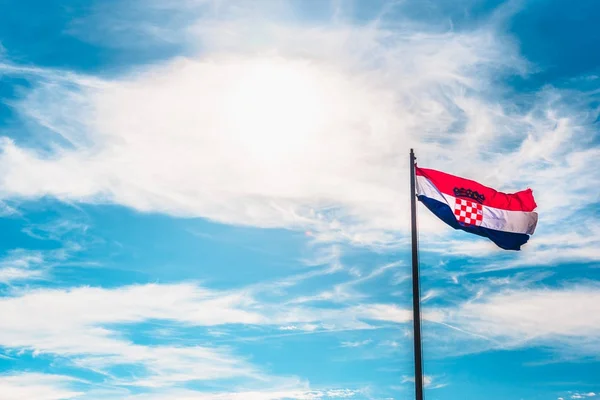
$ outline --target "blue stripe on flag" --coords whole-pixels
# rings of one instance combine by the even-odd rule
[[[481,236],[486,237],[493,241],[496,245],[503,249],[510,250],[520,250],[520,247],[529,240],[529,235],[525,234],[506,232],[491,229],[478,226],[466,225],[461,225],[455,218],[453,210],[446,204],[419,194],[418,198],[429,210],[451,227]]]

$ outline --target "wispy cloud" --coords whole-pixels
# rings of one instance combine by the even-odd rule
[[[0,201],[0,217],[5,217],[10,216],[17,215],[19,212],[14,208],[2,201]]]
[[[73,389],[73,384],[76,380],[70,377],[64,376],[35,373],[16,373],[0,375],[0,390],[3,399],[8,400],[39,399],[40,400],[63,400],[77,398],[84,393]]]
[[[277,10],[258,20],[233,7],[223,7],[216,19],[212,13],[199,13],[179,41],[201,43],[202,51],[109,79],[72,75],[66,80],[43,70],[4,66],[5,73],[37,76],[33,89],[15,106],[24,119],[50,129],[70,142],[70,147],[56,146],[49,157],[4,138],[2,144],[0,187],[4,198],[51,196],[70,201],[119,203],[144,211],[158,211],[180,216],[200,216],[222,222],[310,230],[317,240],[340,240],[367,245],[398,245],[407,229],[407,193],[397,182],[406,182],[406,152],[409,146],[418,148],[420,163],[470,177],[501,189],[534,188],[544,224],[556,223],[597,200],[596,185],[600,179],[596,170],[586,167],[598,157],[597,150],[586,148],[594,117],[585,111],[582,101],[574,102],[569,93],[550,88],[536,95],[525,110],[517,110],[500,97],[500,88],[493,87],[491,76],[527,71],[511,41],[490,28],[448,33],[408,23],[402,26],[336,24],[316,27],[303,22],[281,21]],[[420,220],[423,231],[441,229],[426,213]],[[60,107],[50,107],[54,97],[61,97]]]
[[[445,321],[490,339],[489,347],[516,348],[527,346],[543,346],[551,348],[558,352],[568,353],[576,357],[589,356],[597,353],[600,348],[600,323],[598,310],[598,299],[600,292],[595,284],[582,284],[563,288],[538,288],[502,291],[462,305],[445,318]]]
[[[355,289],[355,287],[381,276],[387,272],[402,266],[403,262],[393,262],[375,268],[366,275],[357,274],[356,269],[349,269],[348,272],[353,278],[334,285],[332,288],[314,295],[297,297],[289,301],[290,304],[300,304],[321,301],[328,301],[336,303],[344,303],[361,300],[366,296]]]
[[[342,389],[309,390],[305,389],[276,389],[274,390],[229,392],[217,393],[206,393],[188,390],[176,390],[160,393],[144,395],[137,395],[124,398],[127,400],[157,400],[167,398],[175,400],[286,400],[290,399],[299,400],[352,399],[364,392],[362,390]]]
[[[117,24],[74,22],[69,32],[87,40],[133,48],[144,45],[141,36],[182,48],[181,56],[99,77],[58,70],[0,62],[0,74],[26,78],[31,84],[9,105],[28,129],[44,131],[37,148],[10,137],[0,137],[0,216],[14,213],[13,202],[50,196],[69,203],[113,204],[180,217],[200,217],[224,223],[305,231],[307,240],[326,251],[304,261],[309,269],[293,276],[232,291],[213,290],[190,283],[56,289],[13,289],[0,299],[0,345],[11,355],[21,351],[45,355],[104,376],[108,386],[126,391],[97,397],[121,399],[245,399],[262,400],[347,398],[367,396],[362,390],[316,388],[302,382],[279,386],[281,379],[242,356],[235,340],[366,330],[369,335],[335,339],[344,348],[398,348],[400,341],[372,339],[374,330],[411,323],[411,309],[367,297],[361,286],[394,272],[396,285],[407,279],[398,262],[361,269],[342,263],[342,247],[347,243],[383,250],[407,245],[408,197],[407,149],[416,147],[420,164],[466,176],[506,191],[532,187],[539,205],[540,227],[522,254],[501,255],[491,243],[461,237],[426,212],[420,212],[421,250],[456,259],[471,255],[486,271],[563,262],[595,262],[600,261],[598,216],[589,211],[599,203],[600,170],[595,167],[600,151],[589,144],[598,137],[593,124],[599,114],[588,107],[598,95],[549,87],[521,98],[497,83],[506,76],[527,75],[529,67],[510,38],[498,32],[498,20],[465,30],[446,30],[402,20],[357,24],[344,21],[338,8],[330,24],[294,20],[285,1],[254,4],[189,0],[172,2],[130,2],[114,14]],[[468,265],[448,274],[465,294],[446,298],[442,307],[437,287],[424,293],[425,341],[435,335],[440,355],[538,345],[582,355],[599,353],[598,288],[593,282],[558,288],[532,288],[516,275],[480,283],[465,275],[473,271]],[[76,398],[81,390],[71,378],[32,374],[1,375],[0,390],[11,398],[61,399]],[[0,282],[9,284],[47,277],[47,267],[65,255],[23,250],[11,253],[0,262]],[[147,344],[129,337],[125,328],[150,321],[163,321],[167,327],[150,333],[166,342],[184,328],[210,327],[209,340],[201,345]],[[29,226],[24,232],[37,239],[60,239],[68,232],[86,233],[87,224],[64,222]],[[204,392],[181,388],[199,381],[233,381],[245,382],[243,387]],[[316,278],[332,278],[327,287],[293,296],[283,292]],[[251,328],[249,335],[219,335],[233,326]],[[161,14],[138,22],[126,20],[147,10]],[[426,377],[430,389],[449,384],[440,377]],[[135,377],[121,377],[114,370],[135,366]]]
[[[3,400],[21,400],[25,399],[48,400],[62,400],[94,397],[92,398],[111,400],[157,400],[166,398],[176,400],[231,400],[235,399],[244,400],[317,400],[354,398],[363,393],[364,389],[328,388],[317,390],[311,389],[308,384],[297,382],[266,390],[248,390],[213,392],[171,388],[163,389],[159,388],[150,392],[134,393],[126,388],[117,390],[104,387],[98,387],[88,382],[75,379],[65,376],[36,373],[19,373],[15,374],[0,375],[0,388]]]
[[[260,321],[262,317],[239,308],[245,302],[244,298],[236,295],[215,296],[215,293],[188,285],[169,286],[145,285],[111,290],[92,288],[83,288],[68,290],[37,290],[13,297],[0,298],[2,309],[0,343],[6,349],[31,351],[35,353],[56,355],[69,357],[74,364],[110,375],[111,368],[117,365],[141,365],[147,372],[130,383],[142,386],[161,386],[180,381],[201,379],[215,379],[237,376],[251,377],[256,372],[247,363],[231,354],[225,349],[201,347],[149,346],[134,344],[106,325],[139,323],[151,319],[176,321],[183,324],[193,324],[210,326],[229,323],[251,323]]]
[[[371,329],[377,327],[377,323],[402,323],[410,320],[412,314],[393,305],[367,304],[345,308],[284,307],[276,303],[258,303],[243,290],[236,292],[219,292],[189,284],[167,285],[148,284],[108,289],[85,287],[69,289],[41,289],[15,292],[13,296],[0,298],[0,345],[10,352],[21,351],[65,357],[76,366],[99,372],[111,377],[113,368],[120,365],[139,365],[144,372],[132,380],[113,377],[113,384],[146,387],[170,386],[176,383],[201,379],[210,380],[235,377],[252,380],[261,379],[262,372],[225,347],[203,346],[178,347],[173,345],[143,345],[129,341],[119,327],[138,324],[148,321],[170,321],[173,329],[188,326],[216,327],[235,324],[262,326],[302,332],[334,332],[342,330]],[[216,338],[210,341],[225,343],[232,340]]]
[[[0,258],[0,283],[8,285],[14,285],[18,283],[26,283],[33,280],[44,280],[48,279],[53,268],[57,267],[63,263],[67,263],[67,259],[74,253],[82,249],[77,243],[65,242],[63,247],[51,250],[42,250],[14,249],[8,252],[4,257]]]
[[[349,341],[343,342],[341,343],[341,347],[346,347],[353,348],[365,346],[372,343],[373,341],[369,339],[361,341]]]
[[[592,397],[596,397],[596,393],[592,392],[587,392],[581,393],[577,392],[570,395],[571,400],[572,399],[583,399]]]
[[[448,385],[448,383],[439,383],[437,382],[439,378],[428,375],[424,375],[426,376],[423,376],[423,383],[426,388],[431,389],[436,389],[444,387]],[[416,378],[412,377],[405,376],[402,380],[402,383],[407,383],[411,382],[414,383]],[[436,381],[434,384],[434,380]]]
[[[16,249],[8,253],[4,258],[0,259],[0,283],[9,284],[19,281],[43,278],[46,274],[46,263],[49,262],[48,258],[52,259],[61,258],[61,252],[51,252],[33,251],[21,249]]]

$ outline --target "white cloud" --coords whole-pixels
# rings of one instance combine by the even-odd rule
[[[476,264],[477,272],[518,268],[528,266],[545,266],[550,267],[569,262],[589,262],[600,261],[600,229],[597,220],[584,212],[575,216],[570,216],[570,222],[551,221],[540,230],[544,231],[540,235],[536,234],[524,248],[516,258],[514,254],[508,254],[497,247],[487,239],[479,238],[463,235],[451,240],[446,238],[428,237],[424,240],[425,244],[421,247],[424,251],[440,253],[446,256],[487,258],[489,262]],[[564,228],[564,223],[568,223],[568,229]]]
[[[490,339],[492,347],[498,346],[508,348],[536,345],[543,345],[559,351],[564,350],[575,356],[596,354],[600,348],[600,307],[600,290],[596,285],[584,284],[565,288],[541,289],[522,289],[518,291],[506,291],[492,294],[475,301],[465,303],[455,311],[448,314],[444,320],[470,332]]]
[[[79,252],[84,248],[79,242],[86,244],[94,240],[91,235],[80,235],[86,233],[87,226],[79,223],[62,219],[63,220],[54,220],[50,223],[38,224],[28,224],[21,231],[36,239],[58,241],[62,243],[60,248],[39,250],[18,248],[7,251],[5,255],[0,258],[0,283],[12,286],[19,284],[29,284],[32,280],[45,281],[49,279],[53,268],[69,265],[69,257],[75,253]],[[91,261],[80,261],[78,266],[95,264]],[[76,239],[70,240],[76,235]]]
[[[288,303],[299,304],[320,301],[328,301],[336,303],[344,303],[352,300],[356,301],[366,296],[356,290],[355,287],[373,279],[377,278],[389,271],[397,268],[403,266],[403,262],[393,262],[375,268],[369,273],[363,276],[357,276],[353,267],[347,271],[349,275],[354,277],[353,279],[333,285],[332,288],[314,295],[297,297]],[[331,266],[324,271],[330,273],[337,272],[344,268],[339,261],[339,254],[336,254],[335,261],[330,263]],[[304,274],[299,277],[306,278],[309,274]],[[314,272],[311,277],[315,274]]]
[[[447,383],[436,383],[434,384],[434,376],[424,375],[423,377],[423,381],[424,387],[428,388],[429,389],[436,389],[444,387],[448,385]],[[416,382],[414,377],[404,376],[402,380],[402,383],[412,382],[412,383]],[[435,378],[436,382],[438,378]]]
[[[215,380],[235,377],[252,381],[264,379],[264,373],[235,354],[230,348],[222,347],[162,345],[142,345],[128,339],[120,327],[151,321],[169,321],[173,328],[192,326],[214,327],[233,324],[263,326],[267,329],[278,329],[303,333],[376,328],[380,323],[402,323],[410,321],[411,313],[394,305],[370,304],[332,308],[286,306],[278,301],[258,303],[250,291],[224,292],[210,290],[191,284],[158,285],[148,284],[107,289],[90,287],[66,289],[42,289],[13,292],[11,296],[0,298],[0,345],[9,352],[24,351],[63,357],[79,367],[110,375],[114,367],[132,365],[140,366],[142,372],[132,379],[116,380],[112,384],[155,388],[168,387],[177,383],[201,379]],[[161,333],[169,336],[171,331],[162,329]]]
[[[235,324],[262,326],[272,329],[289,321],[295,323],[287,328],[309,333],[318,329],[330,331],[370,327],[360,318],[369,318],[368,309],[357,311],[309,308],[284,310],[280,303],[257,303],[247,291],[219,292],[188,284],[163,285],[147,284],[108,289],[88,287],[65,289],[42,289],[12,292],[10,296],[0,298],[0,345],[9,355],[30,351],[33,355],[44,354],[77,367],[106,375],[105,387],[110,391],[98,398],[112,399],[113,390],[121,390],[115,398],[150,399],[167,397],[180,399],[213,399],[248,398],[265,400],[288,399],[322,399],[350,397],[359,392],[343,389],[312,390],[306,385],[289,387],[279,390],[272,389],[282,384],[289,385],[290,379],[273,376],[236,354],[230,346],[218,345],[140,344],[129,339],[122,328],[150,321],[171,322],[170,329],[162,329],[163,341],[177,335],[178,329],[196,326],[214,327]],[[234,378],[245,390],[209,393],[177,390],[183,383],[202,380],[215,381]],[[88,384],[73,386],[66,382],[62,385],[54,384],[53,389],[44,387],[50,398],[71,398],[61,394],[51,397],[53,393],[76,393],[82,391],[91,396],[97,390]],[[135,368],[136,374],[131,377],[113,374],[116,368]],[[140,394],[126,395],[133,386]],[[10,378],[11,388],[16,387],[16,378]],[[38,390],[36,385],[29,385],[27,390]],[[269,390],[263,390],[265,382],[269,383]],[[148,333],[154,338],[157,333],[153,330]],[[227,342],[229,338],[215,341]],[[244,338],[234,337],[233,341]]]
[[[411,312],[394,305],[380,304],[368,304],[346,307],[337,307],[333,308],[328,305],[322,308],[298,306],[291,305],[286,307],[271,305],[267,320],[267,324],[287,326],[287,330],[294,330],[311,332],[318,331],[326,331],[372,329],[377,326],[377,322],[398,323],[404,323],[410,321],[412,317]]]
[[[44,154],[3,139],[0,160],[0,195],[5,198],[51,196],[70,201],[119,203],[139,210],[164,212],[181,216],[200,216],[226,223],[309,229],[316,240],[343,240],[372,245],[397,244],[407,227],[407,149],[412,146],[418,150],[419,163],[470,177],[508,191],[530,185],[534,188],[544,224],[557,222],[594,201],[600,173],[588,167],[598,156],[598,150],[585,148],[586,124],[592,118],[554,89],[544,90],[527,111],[519,112],[501,100],[490,78],[507,71],[522,73],[525,68],[510,40],[491,30],[440,33],[407,23],[401,29],[335,24],[327,27],[278,22],[276,12],[270,20],[245,18],[228,6],[216,20],[205,16],[188,25],[181,40],[200,46],[203,51],[136,70],[109,80],[72,75],[68,79],[55,72],[4,66],[5,73],[36,75],[33,88],[16,106],[23,118],[50,129],[71,143]],[[420,219],[423,230],[450,232],[424,211]]]
[[[16,373],[10,374],[0,375],[0,391],[2,400],[63,400],[76,398],[83,393],[70,388],[75,380],[71,377],[33,373]]]
[[[600,172],[594,166],[600,151],[588,146],[594,116],[568,94],[549,88],[533,96],[526,110],[516,110],[492,82],[504,73],[526,73],[526,67],[510,40],[489,29],[442,33],[410,23],[394,29],[376,25],[352,26],[341,23],[327,27],[241,17],[238,11],[213,20],[193,15],[181,30],[168,32],[146,24],[141,31],[175,42],[183,41],[195,52],[107,79],[55,70],[0,64],[0,73],[30,78],[32,87],[14,106],[28,126],[36,124],[47,132],[40,140],[50,151],[26,147],[8,138],[0,138],[0,199],[38,198],[49,195],[65,201],[120,204],[144,211],[156,211],[178,216],[199,216],[226,223],[307,230],[315,241],[346,241],[369,245],[405,245],[403,233],[407,230],[407,148],[416,147],[420,164],[467,176],[508,191],[531,186],[540,205],[541,224],[528,252],[512,265],[600,259],[597,219],[553,233],[597,200]],[[312,332],[322,330],[373,328],[377,323],[406,323],[412,319],[411,311],[391,304],[366,304],[335,308],[257,304],[250,293],[222,293],[190,285],[146,285],[109,289],[38,290],[0,299],[0,346],[69,357],[76,365],[106,373],[116,366],[134,364],[144,366],[145,374],[119,384],[150,387],[160,394],[132,396],[137,399],[165,398],[166,387],[190,380],[239,377],[256,378],[262,373],[228,348],[149,346],[132,343],[115,326],[157,319],[193,326],[236,324],[280,326],[283,331]],[[451,312],[425,311],[424,319],[453,325],[509,348],[531,342],[599,349],[598,290],[591,285],[568,289],[502,292],[470,302]],[[358,391],[291,389],[226,393],[168,392],[171,399],[304,399],[353,397]],[[452,255],[487,255],[495,251],[490,243],[439,240],[450,230],[426,212],[420,212],[424,248]],[[65,377],[39,377],[40,387],[30,384],[37,376],[6,376],[0,384],[25,398],[67,398],[77,395],[65,388]],[[356,298],[348,288],[386,270],[382,269],[318,295],[294,302]],[[0,282],[31,278],[40,272],[29,264],[5,265],[0,270]],[[309,272],[278,284],[283,285],[342,270],[336,251],[323,257],[329,269]],[[0,215],[13,212],[0,201]]]
[[[226,349],[197,346],[181,347],[166,345],[146,346],[133,343],[119,333],[118,329],[104,327],[108,325],[140,323],[152,319],[174,321],[183,324],[211,326],[230,323],[256,323],[261,321],[261,316],[241,309],[247,300],[243,295],[216,293],[190,285],[142,285],[115,289],[85,288],[66,290],[37,290],[13,297],[1,297],[0,324],[0,345],[7,349],[23,350],[66,357],[78,366],[106,373],[113,367],[119,365],[141,365],[146,371],[129,384],[141,386],[162,386],[181,381],[203,379],[219,379],[236,376],[250,378],[257,377],[255,369]]]
[[[366,340],[360,341],[346,341],[341,343],[341,347],[348,347],[352,348],[365,346],[373,342],[369,339]]]
[[[167,398],[175,400],[322,400],[331,399],[352,398],[362,392],[361,390],[341,389],[315,390],[299,389],[277,389],[265,391],[248,391],[217,393],[205,393],[194,391],[189,391],[181,390],[162,393],[137,395],[124,398],[127,400],[157,400]]]
[[[14,208],[2,201],[0,201],[0,217],[5,217],[15,215],[19,214],[18,213],[18,211]]]
[[[61,252],[51,252],[32,251],[21,249],[17,249],[9,252],[4,258],[0,259],[0,283],[8,284],[20,281],[37,278],[41,278],[45,276],[45,272],[44,267],[46,262],[46,258],[54,258],[58,255],[60,259]]]
[[[283,326],[279,327],[279,330],[286,331],[294,331],[299,329],[297,326],[293,325],[289,325],[287,326]]]
[[[538,238],[531,242],[531,246],[521,259],[508,263],[502,266],[496,266],[497,269],[515,267],[526,265],[554,265],[571,261],[595,262],[600,261],[600,225],[593,219],[579,223],[571,230],[561,234],[553,232]],[[586,218],[581,215],[581,219],[574,220],[578,222]]]
[[[51,274],[52,269],[65,265],[69,265],[68,258],[73,254],[82,250],[82,246],[74,242],[63,240],[58,234],[46,232],[43,234],[41,229],[35,234],[29,230],[31,226],[23,230],[29,235],[41,239],[49,237],[54,240],[62,240],[62,247],[56,249],[48,250],[15,249],[8,251],[4,257],[0,258],[0,283],[12,286],[28,284],[33,280],[43,281],[47,281]],[[81,262],[77,265],[90,265],[95,264],[92,262]]]
[[[44,275],[43,271],[37,270],[29,270],[10,267],[0,269],[0,283],[7,283],[16,281],[29,280],[35,278],[40,278]]]
[[[412,321],[412,310],[403,309],[393,304],[372,304],[370,305],[361,305],[354,308],[356,314],[361,314],[370,319],[376,320],[400,322]]]
[[[346,389],[331,389],[311,390],[307,384],[299,383],[289,384],[280,388],[273,388],[269,390],[257,390],[218,392],[207,392],[179,389],[153,389],[144,393],[132,394],[126,389],[119,390],[94,388],[89,382],[77,380],[71,377],[36,373],[19,373],[15,374],[0,375],[0,391],[2,400],[61,400],[85,398],[93,398],[111,400],[157,400],[166,398],[176,400],[232,400],[236,399],[253,400],[324,400],[331,399],[352,398],[362,393],[362,390]]]

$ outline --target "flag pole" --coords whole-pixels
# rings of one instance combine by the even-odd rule
[[[415,183],[416,179],[415,174],[415,162],[416,158],[412,148],[410,150],[410,160],[411,218],[412,250],[412,273],[413,295],[413,328],[414,348],[415,370],[415,388],[416,400],[423,400],[423,376],[422,357],[421,334],[420,296],[419,283],[419,274],[417,234],[416,205]]]

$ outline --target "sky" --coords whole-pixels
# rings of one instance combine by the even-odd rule
[[[600,399],[600,100],[600,5],[597,1],[371,0],[129,0],[0,0],[0,391],[0,400],[157,400],[229,400],[397,400],[414,398],[409,221],[409,149],[414,147],[419,165],[472,179],[506,192],[532,188],[538,207],[538,228],[521,252],[502,251],[486,239],[452,230],[419,203],[418,214],[425,387],[425,399],[547,400]]]

